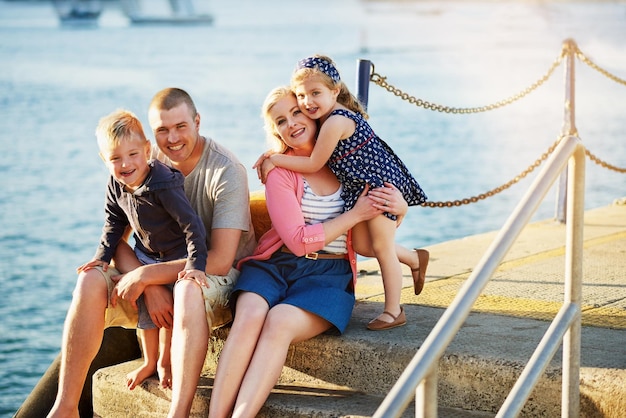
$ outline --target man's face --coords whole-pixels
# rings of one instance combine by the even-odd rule
[[[150,109],[149,114],[149,123],[153,131],[157,145],[164,154],[174,163],[181,163],[187,160],[191,156],[199,137],[199,115],[192,116],[191,112],[186,103],[181,104],[169,110]]]

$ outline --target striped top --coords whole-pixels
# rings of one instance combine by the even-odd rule
[[[322,223],[328,219],[332,219],[344,212],[344,200],[341,198],[342,188],[341,185],[336,192],[330,195],[324,196],[319,196],[315,194],[305,179],[304,179],[304,193],[302,199],[301,206],[304,220],[307,225]],[[347,232],[346,232],[330,243],[323,247],[323,251],[331,253],[338,253],[343,254],[347,253]]]

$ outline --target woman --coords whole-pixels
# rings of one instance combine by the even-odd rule
[[[219,359],[210,405],[210,417],[250,417],[256,416],[279,378],[290,344],[309,339],[329,330],[343,332],[348,324],[354,304],[354,282],[356,278],[356,261],[348,230],[358,223],[375,217],[391,207],[402,207],[406,213],[406,202],[398,204],[394,190],[377,193],[380,197],[361,196],[351,210],[344,212],[340,184],[327,166],[316,172],[304,175],[280,168],[271,169],[265,183],[268,210],[272,221],[272,228],[262,236],[254,255],[243,260],[240,264],[241,274],[231,296],[236,314],[229,334]],[[268,136],[279,142],[285,152],[295,155],[309,155],[314,146],[317,129],[316,123],[301,112],[294,95],[287,87],[272,90],[262,107]]]

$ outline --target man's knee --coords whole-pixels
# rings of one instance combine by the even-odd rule
[[[175,318],[178,314],[179,317],[187,316],[189,312],[198,311],[204,311],[204,304],[201,287],[199,284],[192,280],[182,280],[177,282],[174,289],[174,306]]]
[[[186,301],[202,301],[202,292],[201,287],[198,283],[193,280],[181,280],[176,283],[174,293],[174,306],[181,303],[189,303]]]
[[[108,300],[108,286],[105,278],[102,273],[95,269],[91,269],[79,274],[73,294],[73,299],[88,299],[93,302],[96,301],[102,301],[105,307],[106,307]]]

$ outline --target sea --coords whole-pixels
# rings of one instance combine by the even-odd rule
[[[453,108],[496,107],[488,111],[465,114],[439,112],[409,102],[369,82],[368,111],[372,127],[402,158],[433,202],[447,202],[479,196],[510,182],[541,158],[563,131],[568,97],[578,135],[591,153],[614,167],[626,168],[626,1],[484,1],[266,0],[194,1],[196,11],[215,17],[211,25],[132,25],[117,1],[108,1],[96,26],[61,26],[51,1],[0,1],[0,281],[0,417],[11,417],[59,352],[63,323],[76,279],[75,268],[92,257],[102,228],[104,191],[107,173],[98,155],[94,133],[99,118],[120,107],[134,111],[147,129],[147,106],[154,93],[167,86],[182,87],[193,96],[201,116],[201,132],[230,148],[248,168],[250,190],[263,188],[251,166],[266,147],[260,110],[265,95],[274,87],[286,84],[297,60],[319,52],[333,57],[345,82],[356,93],[357,61],[370,60],[376,73],[411,98]],[[421,247],[500,229],[543,165],[502,192],[473,203],[449,207],[412,207],[397,233],[397,241],[408,247]],[[626,175],[587,160],[585,209],[605,206],[626,195]],[[566,93],[565,61],[547,79],[543,79],[569,38],[595,66],[574,59],[575,88],[572,97]],[[556,186],[537,210],[534,221],[556,218]],[[141,3],[149,12],[166,12],[167,1],[152,0]]]

